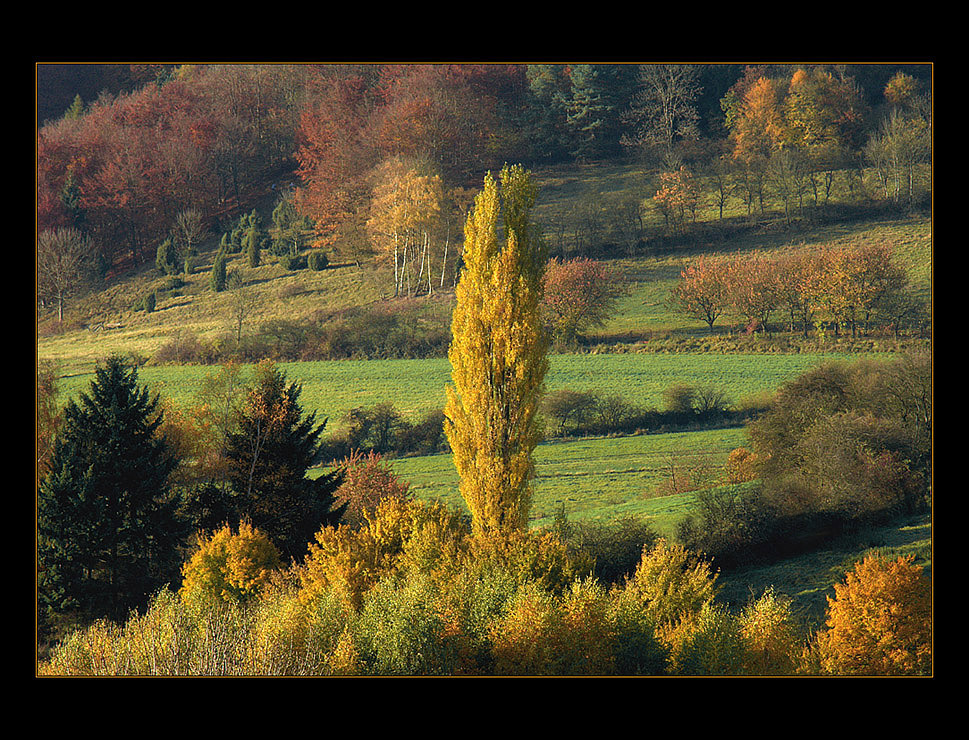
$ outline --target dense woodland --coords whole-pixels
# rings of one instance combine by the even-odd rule
[[[837,587],[823,627],[805,635],[789,600],[769,590],[734,613],[716,601],[718,568],[769,561],[823,540],[930,512],[932,482],[930,303],[885,243],[852,244],[777,253],[698,254],[683,271],[669,303],[712,330],[728,316],[745,334],[813,338],[867,335],[875,326],[904,343],[892,358],[826,364],[782,386],[764,407],[734,414],[708,389],[679,386],[663,413],[571,391],[543,394],[550,350],[573,351],[609,314],[623,289],[607,258],[657,252],[696,241],[698,202],[720,197],[719,234],[768,221],[785,226],[927,212],[931,203],[932,109],[930,65],[392,64],[388,65],[38,65],[37,305],[48,331],[66,331],[73,302],[149,268],[174,284],[217,239],[210,277],[212,294],[234,288],[229,256],[255,267],[269,257],[291,270],[326,270],[333,262],[384,264],[388,301],[446,292],[454,300],[449,329],[417,332],[363,307],[309,322],[265,321],[256,341],[238,336],[194,350],[193,361],[219,364],[191,411],[171,406],[138,382],[138,362],[115,354],[100,361],[91,383],[76,399],[59,398],[55,369],[41,364],[38,375],[38,635],[45,673],[153,674],[746,675],[930,674],[931,669],[931,582],[910,559],[865,558]],[[672,543],[629,521],[604,529],[562,520],[549,530],[528,529],[534,448],[545,435],[622,434],[643,428],[744,423],[751,444],[732,453],[724,484],[701,491]],[[344,436],[324,438],[325,421],[302,408],[300,381],[279,370],[278,359],[448,356],[453,380],[444,409],[409,423],[388,403],[358,410]],[[582,234],[532,217],[538,190],[529,169],[600,161],[645,162],[652,173],[647,206],[662,217],[645,227],[641,202],[627,210],[613,203],[609,228],[585,221]],[[468,517],[411,495],[381,454],[444,452],[454,458]],[[740,205],[741,217],[725,218],[727,200]],[[322,459],[340,464],[309,476]],[[239,362],[255,364],[252,377],[243,378]],[[152,311],[157,290],[137,308]]]

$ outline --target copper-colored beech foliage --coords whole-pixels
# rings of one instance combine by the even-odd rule
[[[569,261],[551,260],[547,267],[544,280],[542,306],[546,319],[555,335],[567,341],[574,340],[582,330],[601,326],[611,313],[619,292],[619,287],[616,276],[605,263],[587,258],[576,258]]]

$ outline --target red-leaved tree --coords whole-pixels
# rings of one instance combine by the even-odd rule
[[[556,337],[568,343],[574,342],[582,331],[592,327],[602,326],[610,315],[620,294],[620,285],[614,273],[604,263],[587,258],[577,258],[567,261],[551,260],[545,273],[543,305],[547,324]]]

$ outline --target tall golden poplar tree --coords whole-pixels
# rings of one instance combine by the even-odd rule
[[[548,368],[548,339],[540,318],[541,287],[547,256],[544,247],[531,231],[529,217],[537,192],[529,174],[519,165],[503,167],[498,183],[489,172],[465,225],[464,267],[456,292],[457,301],[452,320],[453,340],[449,352],[453,383],[447,387],[445,429],[460,478],[460,491],[472,514],[474,533],[484,536],[527,528],[531,499],[532,453],[542,434],[536,417]]]

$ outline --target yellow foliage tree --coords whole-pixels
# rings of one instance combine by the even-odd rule
[[[531,499],[530,481],[534,471],[532,453],[541,436],[537,415],[547,370],[548,337],[543,328],[540,310],[541,289],[547,258],[541,242],[532,235],[528,220],[537,192],[529,174],[520,166],[505,166],[500,174],[500,185],[489,172],[465,225],[464,268],[456,292],[457,301],[452,322],[453,339],[449,353],[453,383],[447,387],[445,429],[460,478],[460,491],[472,514],[476,536],[527,528]],[[499,220],[504,214],[504,239],[499,232]]]
[[[199,596],[219,599],[230,602],[239,602],[257,594],[268,584],[273,573],[281,569],[281,560],[278,552],[265,533],[243,521],[237,534],[228,526],[224,526],[207,539],[199,538],[197,550],[182,569],[183,583],[180,592],[183,598],[190,600]]]
[[[710,564],[680,544],[668,542],[665,538],[661,538],[650,547],[645,547],[640,561],[635,572],[625,585],[623,598],[630,598],[643,603],[649,617],[663,635],[668,632],[679,622],[698,613],[704,605],[713,601],[719,589],[716,583],[719,574],[711,569]]]
[[[770,586],[761,597],[747,606],[739,616],[740,632],[744,645],[744,673],[748,675],[791,675],[797,672],[798,659],[802,651],[802,641],[801,631],[793,611],[791,598],[778,594]]]
[[[393,254],[395,273],[395,297],[405,293],[410,295],[416,287],[411,285],[414,261],[420,256],[420,271],[415,280],[419,284],[427,283],[428,292],[432,291],[430,279],[431,272],[430,233],[440,217],[444,195],[439,175],[421,174],[415,164],[400,157],[392,157],[381,164],[376,173],[376,184],[372,196],[370,214],[367,225],[371,240],[385,251]]]
[[[756,454],[744,447],[739,447],[730,452],[724,467],[726,482],[730,484],[737,484],[751,481],[757,478],[756,466],[758,461]]]
[[[932,610],[930,581],[913,561],[915,556],[900,557],[893,561],[875,556],[868,556],[847,573],[844,582],[835,585],[835,598],[828,597],[828,615],[825,628],[816,637],[821,672],[838,675],[929,675],[932,665]]]
[[[300,599],[310,606],[331,593],[357,612],[361,607],[365,594],[384,578],[438,559],[457,558],[458,554],[448,551],[460,537],[457,519],[443,504],[399,497],[381,499],[377,505],[362,511],[363,523],[358,527],[342,524],[337,527],[325,526],[316,534],[314,542],[309,543],[309,552],[302,566],[297,569],[300,582]]]

